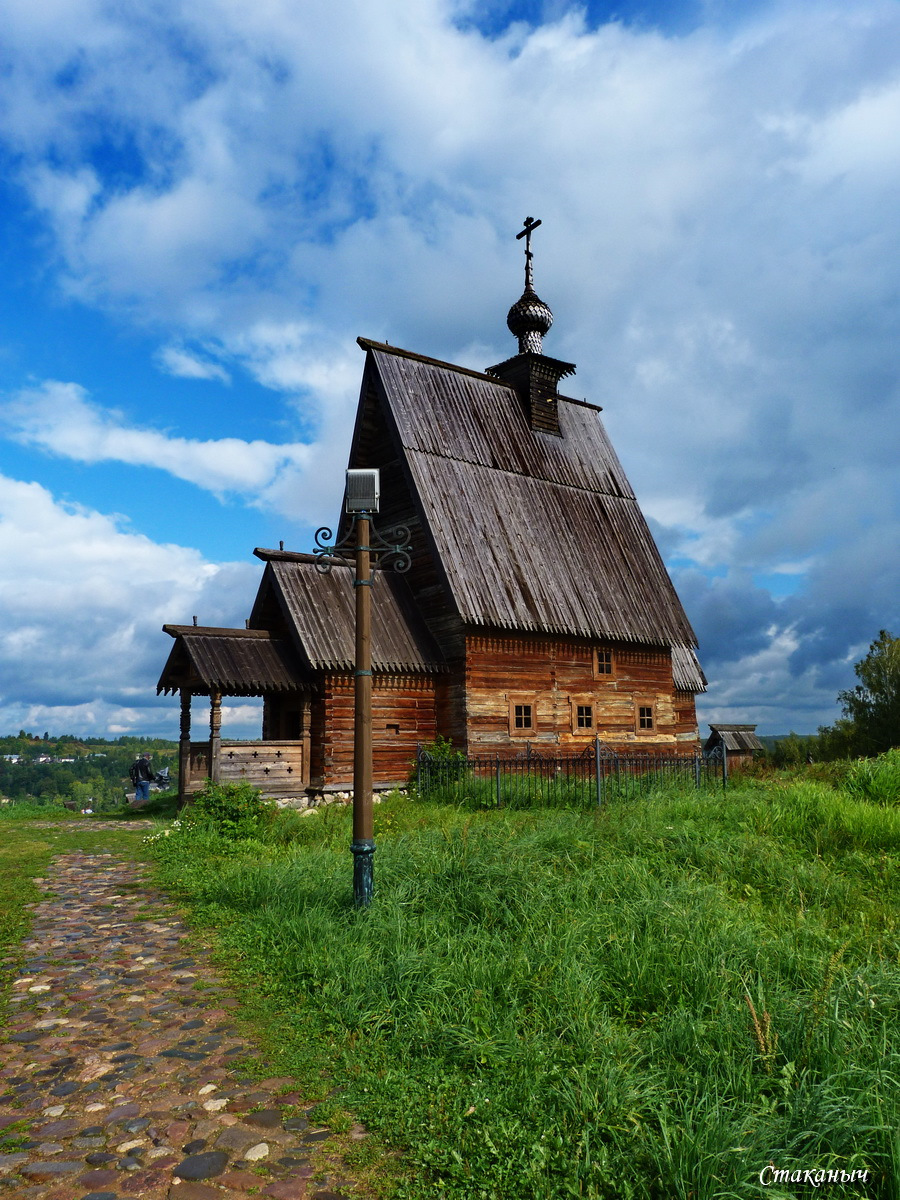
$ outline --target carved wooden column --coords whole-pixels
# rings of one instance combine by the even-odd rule
[[[209,763],[210,779],[216,784],[219,779],[219,764],[221,740],[220,730],[221,726],[221,694],[213,691],[210,698],[210,756]]]
[[[302,699],[301,718],[301,737],[302,769],[301,783],[304,788],[308,786],[310,781],[311,726],[311,701],[308,695]]]
[[[191,706],[192,696],[189,689],[182,687],[180,691],[180,701],[181,705],[180,716],[179,763],[178,790],[178,797],[179,805],[183,806],[188,800],[190,772],[191,744],[190,740],[191,724]]]

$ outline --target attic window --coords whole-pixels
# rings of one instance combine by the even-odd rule
[[[613,652],[608,649],[595,649],[594,654],[594,672],[596,677],[606,676],[608,677],[614,674]]]

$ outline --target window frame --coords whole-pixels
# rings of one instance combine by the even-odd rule
[[[508,729],[510,737],[529,739],[537,732],[538,722],[537,697],[533,694],[509,694],[507,698],[508,702]],[[529,706],[531,710],[531,725],[527,727],[516,727],[516,706]]]
[[[610,680],[616,678],[616,663],[614,651],[610,647],[596,646],[592,648],[592,674],[594,679],[599,680]],[[600,655],[608,656],[608,662],[609,670],[600,670]],[[604,665],[606,665],[606,658],[604,658]]]
[[[654,737],[657,733],[657,705],[655,697],[643,696],[637,696],[634,702],[634,727],[637,737]],[[649,727],[641,726],[642,719],[641,710],[646,708],[650,710],[649,718],[651,723]]]
[[[568,697],[570,709],[570,725],[572,736],[595,738],[598,724],[598,711],[599,707],[596,696],[589,694],[573,694]],[[591,710],[590,726],[579,725],[579,707],[585,707]]]

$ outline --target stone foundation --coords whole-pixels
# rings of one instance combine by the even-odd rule
[[[310,790],[301,796],[295,797],[276,797],[274,801],[278,808],[289,808],[297,810],[313,810],[324,805],[335,804],[352,804],[354,794],[352,790],[346,791],[316,791]],[[380,803],[383,795],[395,792],[405,796],[407,793],[406,788],[393,787],[380,792],[373,792],[373,803]]]

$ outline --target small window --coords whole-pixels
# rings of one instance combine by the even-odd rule
[[[589,704],[577,704],[576,721],[577,728],[582,729],[593,729],[593,706]]]
[[[640,730],[652,730],[654,726],[653,708],[649,705],[641,705],[638,709],[638,726]]]
[[[386,729],[387,733],[395,736],[399,736],[400,732],[400,724],[387,724]]]
[[[529,738],[536,733],[538,722],[537,697],[532,694],[524,693],[507,695],[508,707],[508,730],[511,737],[520,737]]]
[[[611,650],[603,649],[597,649],[595,652],[595,674],[598,676],[611,676],[613,673],[613,656]]]

